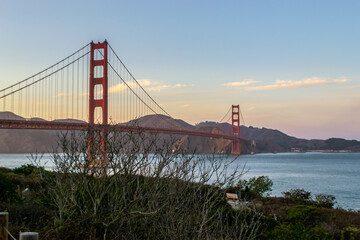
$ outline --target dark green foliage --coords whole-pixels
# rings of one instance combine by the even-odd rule
[[[39,168],[35,166],[30,164],[28,164],[24,165],[20,166],[22,167],[16,168],[12,171],[16,174],[20,174],[26,176],[27,176],[31,174],[36,170]]]
[[[33,203],[28,203],[24,202],[20,204],[13,203],[0,203],[0,211],[4,211],[9,212],[9,220],[11,228],[11,232],[13,233],[34,231],[44,233],[44,230],[48,229],[51,224],[51,215],[52,213],[50,209],[42,205]]]
[[[288,240],[307,239],[329,240],[334,239],[334,234],[329,233],[323,228],[319,226],[320,221],[319,212],[318,208],[314,206],[303,205],[299,205],[292,208],[286,210],[287,215],[285,221],[281,224],[275,227],[271,232],[268,237],[270,239]]]
[[[300,222],[307,225],[315,224],[317,220],[318,216],[318,210],[316,207],[307,205],[298,205],[294,207],[287,210],[287,215],[286,219],[291,222],[296,223],[296,222]]]
[[[291,224],[282,224],[276,227],[275,228],[267,237],[267,239],[282,240],[331,240],[335,239],[333,234],[329,233],[323,228],[316,226],[311,228],[307,228],[306,226],[301,223]]]
[[[3,174],[0,174],[0,202],[16,202],[21,201],[21,196],[16,192],[16,188],[14,184]]]
[[[315,199],[314,201],[311,197],[311,192],[306,191],[303,189],[291,189],[290,191],[286,192],[282,192],[283,196],[286,198],[298,203],[299,204],[303,204],[312,205],[320,207],[331,208],[337,203],[336,199],[333,195],[323,194],[317,194],[315,195]]]
[[[243,191],[245,187],[248,186],[250,190],[250,195],[253,197],[262,197],[269,194],[272,190],[273,182],[268,176],[261,176],[257,177],[253,177],[248,180],[242,179],[238,182],[238,185]],[[243,197],[243,193],[242,191],[242,195]]]
[[[10,169],[2,167],[0,167],[0,174],[6,174],[14,172]]]
[[[303,201],[307,200],[311,200],[311,192],[306,191],[303,189],[291,189],[290,191],[286,192],[282,192],[283,196],[286,198],[288,198],[295,201],[297,200],[301,200]]]
[[[282,214],[276,212],[277,220],[271,215],[264,216],[253,209],[233,210],[224,197],[230,188],[225,190],[218,187],[199,183],[188,182],[174,178],[154,178],[137,175],[112,175],[103,177],[74,173],[50,173],[41,169],[39,173],[45,181],[35,181],[41,194],[36,191],[31,191],[31,202],[26,195],[24,202],[0,202],[0,211],[8,211],[10,218],[10,231],[16,234],[20,231],[38,231],[44,239],[89,239],[90,234],[95,239],[103,239],[106,232],[106,239],[118,239],[122,237],[128,239],[157,239],[161,236],[167,236],[161,239],[253,239],[254,234],[259,239],[323,239],[327,240],[338,239],[358,239],[358,226],[355,221],[335,230],[329,227],[339,225],[326,225],[335,209],[318,208],[319,204],[310,200],[306,200],[303,205],[296,205],[288,199],[284,199],[277,206],[273,206],[271,211],[277,211],[286,204],[291,203],[292,207],[284,208]],[[71,200],[66,203],[61,210],[62,219],[59,218],[59,206],[53,205],[59,203],[48,190],[54,190],[54,181],[62,180],[59,188],[58,197],[62,196],[64,201]],[[13,186],[17,178],[22,178],[29,182],[32,177],[37,178],[37,174],[31,174],[27,176],[14,174],[11,170],[1,169],[11,178],[6,178]],[[203,223],[203,233],[199,235],[199,227]],[[124,207],[118,210],[115,209],[117,203]],[[0,179],[4,179],[5,174],[0,174]],[[353,212],[351,216],[355,218],[357,213]],[[98,208],[95,216],[94,207]],[[348,213],[342,217],[349,217]],[[339,221],[343,222],[338,215]]]
[[[314,196],[318,206],[327,208],[331,208],[338,202],[334,199],[337,199],[332,195],[322,194],[318,194]]]

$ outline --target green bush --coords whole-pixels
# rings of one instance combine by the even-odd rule
[[[1,167],[0,168],[0,174],[5,174],[12,173],[12,170],[7,168]]]
[[[267,239],[286,240],[312,239],[317,240],[331,240],[335,239],[333,234],[332,234],[328,232],[323,228],[318,226],[316,226],[312,228],[307,228],[304,224],[300,223],[293,224],[289,223],[291,224],[283,224],[276,227],[275,228],[267,238]]]
[[[0,201],[3,202],[16,202],[21,201],[21,196],[16,192],[15,187],[12,183],[5,175],[1,174],[0,175]]]
[[[250,194],[255,196],[255,197],[259,196],[260,197],[269,195],[269,191],[270,193],[272,191],[273,181],[267,176],[261,176],[257,177],[254,177],[249,179],[248,181],[244,179],[242,179],[238,182],[238,186],[242,189],[248,186],[250,190]]]
[[[332,195],[322,194],[318,194],[314,196],[318,206],[327,208],[331,208],[338,202],[334,199],[337,199]]]
[[[291,189],[290,191],[286,192],[282,192],[282,193],[285,198],[289,198],[289,199],[297,201],[297,200],[301,200],[305,201],[307,200],[311,200],[311,192],[306,191],[303,189]]]
[[[287,215],[286,219],[291,222],[295,223],[296,222],[300,222],[307,225],[316,223],[316,218],[318,215],[318,210],[315,206],[303,205],[298,205],[294,207],[287,210]]]
[[[20,166],[22,167],[16,168],[12,171],[16,174],[27,176],[31,174],[36,170],[39,168],[35,166],[30,164],[28,164],[24,165]]]
[[[335,239],[334,234],[327,232],[324,228],[319,226],[320,221],[318,208],[314,206],[304,205],[297,205],[297,206],[290,208],[286,211],[287,215],[284,222],[274,228],[266,238],[266,239],[287,240],[307,239],[330,240]]]

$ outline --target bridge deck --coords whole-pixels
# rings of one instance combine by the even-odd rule
[[[94,127],[97,128],[107,128],[111,131],[130,132],[142,132],[154,134],[164,134],[183,135],[198,136],[203,137],[218,138],[243,142],[249,142],[249,140],[241,138],[236,138],[229,135],[210,133],[198,131],[179,129],[156,128],[148,127],[144,127],[124,125],[95,124]],[[88,130],[91,126],[87,123],[80,123],[60,122],[38,121],[12,120],[0,119],[0,129],[27,129],[50,130],[77,130],[84,131]]]

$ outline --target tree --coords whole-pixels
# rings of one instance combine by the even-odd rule
[[[273,181],[267,176],[261,176],[257,177],[253,177],[248,180],[242,179],[238,181],[238,186],[243,189],[244,188],[247,186],[249,187],[251,194],[252,195],[256,197],[261,197],[269,195],[269,191],[270,193],[272,191]]]
[[[59,144],[63,153],[53,153],[52,158],[55,165],[54,174],[42,174],[43,193],[43,201],[53,209],[54,215],[54,225],[51,229],[57,238],[66,239],[178,239],[252,239],[256,237],[260,224],[260,215],[255,211],[234,210],[226,203],[224,187],[230,185],[239,180],[241,173],[236,169],[232,172],[228,172],[228,166],[233,162],[225,158],[212,155],[185,155],[181,149],[174,149],[172,141],[159,143],[158,137],[138,132],[121,133],[108,129],[105,141],[107,157],[100,162],[98,158],[102,154],[101,143],[101,138],[93,138],[91,145],[95,148],[88,150],[89,139],[86,133],[68,133],[60,137]],[[91,129],[93,136],[99,136],[101,129]]]

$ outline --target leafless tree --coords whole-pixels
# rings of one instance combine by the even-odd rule
[[[54,223],[48,236],[64,239],[255,239],[260,225],[260,216],[256,211],[249,209],[233,210],[226,200],[224,188],[239,180],[242,173],[237,169],[230,171],[229,166],[233,164],[234,158],[229,159],[222,155],[204,155],[186,154],[181,149],[173,147],[174,141],[162,141],[156,136],[146,134],[140,131],[128,132],[118,132],[111,129],[88,129],[92,132],[75,132],[64,134],[58,139],[62,153],[54,152],[52,158],[55,166],[52,173],[42,173],[43,191],[43,201],[53,209]]]

